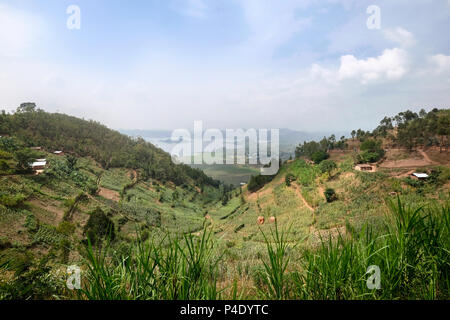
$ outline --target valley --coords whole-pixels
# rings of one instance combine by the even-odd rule
[[[420,145],[406,148],[398,143],[400,137],[364,132],[357,138],[336,141],[331,137],[318,142],[299,143],[294,159],[283,161],[278,173],[269,179],[257,181],[258,171],[252,168],[232,166],[201,167],[203,171],[183,165],[175,165],[164,151],[140,139],[124,136],[98,124],[58,114],[50,114],[26,104],[15,113],[2,116],[0,195],[0,299],[333,299],[357,299],[361,297],[377,299],[420,298],[427,294],[436,299],[448,299],[448,270],[450,170],[448,147]],[[384,291],[369,291],[361,281],[369,264],[381,265],[386,275],[382,280]],[[68,290],[65,284],[67,267],[74,265],[83,269],[82,290]],[[26,164],[39,158],[49,163],[41,174],[32,173]],[[362,163],[366,157],[372,159],[373,172],[355,171],[355,164]],[[425,119],[448,116],[448,110],[432,112]],[[429,177],[424,181],[413,179],[413,172],[421,172]],[[250,183],[239,187],[239,182],[247,176]],[[423,287],[432,280],[440,287]],[[55,149],[64,150],[65,155],[54,154]],[[429,274],[430,265],[438,271]],[[406,241],[406,246],[398,246],[399,241]]]

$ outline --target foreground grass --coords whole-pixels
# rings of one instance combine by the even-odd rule
[[[76,298],[89,299],[233,299],[241,298],[272,299],[449,299],[450,241],[450,208],[448,204],[425,207],[408,207],[399,199],[390,204],[390,214],[385,217],[385,230],[374,232],[368,225],[359,232],[324,241],[316,248],[301,249],[300,267],[291,267],[291,254],[296,245],[286,241],[289,230],[282,230],[276,225],[269,235],[263,234],[268,254],[261,257],[264,268],[255,275],[256,296],[244,296],[239,293],[236,284],[227,288],[219,288],[218,264],[222,262],[222,255],[209,231],[205,229],[200,237],[189,234],[180,239],[167,237],[157,242],[153,240],[138,241],[127,255],[115,255],[107,250],[96,252],[91,248],[87,252],[88,267],[86,281]],[[368,266],[377,266],[380,271],[380,288],[374,290],[367,288],[371,278]]]

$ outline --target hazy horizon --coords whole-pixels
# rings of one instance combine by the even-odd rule
[[[29,101],[50,112],[60,112],[97,121],[117,130],[171,130],[177,128],[191,129],[195,120],[202,120],[207,128],[286,128],[306,132],[350,132],[353,128],[374,129],[382,118],[409,109],[415,111],[450,107],[450,41],[444,30],[450,30],[450,1],[400,1],[315,0],[255,1],[221,0],[213,1],[201,0],[135,1],[126,5],[119,1],[20,1],[0,0],[0,109],[15,110],[20,103]],[[367,23],[371,16],[369,8],[374,4],[380,9],[380,28],[368,28]],[[68,29],[67,22],[73,15],[69,5],[75,5],[80,9],[79,29]]]

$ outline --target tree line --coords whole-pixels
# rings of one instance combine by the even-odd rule
[[[450,109],[439,109],[435,108],[428,112],[423,109],[417,113],[410,110],[399,113],[392,117],[384,117],[373,131],[366,131],[361,129],[351,130],[351,140],[360,142],[360,152],[356,157],[355,161],[359,163],[368,162],[375,162],[381,159],[385,153],[382,145],[383,139],[386,141],[391,141],[394,146],[406,148],[412,150],[420,146],[430,147],[435,146],[439,147],[441,152],[444,150],[447,151],[449,146],[450,124]],[[325,137],[318,142],[314,141],[305,142],[296,147],[295,154],[297,158],[303,156],[317,163],[321,162],[329,157],[328,151],[339,149],[343,150],[348,148],[348,144],[347,140],[343,135],[338,142],[333,134],[330,138]]]
[[[169,154],[141,138],[132,138],[113,130],[95,121],[82,119],[59,113],[48,113],[41,109],[36,108],[35,103],[23,103],[14,113],[0,112],[0,136],[15,137],[24,143],[24,147],[32,147],[39,146],[49,151],[60,150],[82,157],[91,157],[95,160],[105,169],[116,167],[121,167],[141,170],[143,179],[154,179],[164,182],[170,181],[177,185],[192,182],[199,187],[206,185],[218,187],[220,182],[209,177],[200,170],[184,165],[174,164]]]

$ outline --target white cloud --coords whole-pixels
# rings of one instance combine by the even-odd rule
[[[430,57],[430,60],[435,73],[441,73],[450,72],[450,56],[447,56],[442,54],[438,54]]]
[[[352,55],[346,55],[341,57],[341,64],[338,73],[338,77],[340,80],[351,79],[355,79],[360,80],[363,84],[376,80],[396,80],[401,78],[407,73],[408,57],[406,50],[395,48],[393,49],[387,49],[379,56],[375,58],[370,58],[363,60],[359,60]]]
[[[415,44],[415,39],[413,34],[407,30],[401,27],[398,27],[394,28],[384,29],[383,32],[386,39],[397,44],[398,44],[403,47],[409,47]]]
[[[329,84],[336,84],[348,80],[353,80],[364,85],[373,82],[379,83],[387,81],[398,80],[404,76],[408,71],[409,57],[406,51],[398,48],[392,49],[385,49],[381,55],[377,57],[370,57],[366,59],[359,59],[352,55],[345,55],[340,57],[340,63],[337,68],[320,66],[319,64],[313,64],[309,70],[309,77],[313,80],[320,79]]]

